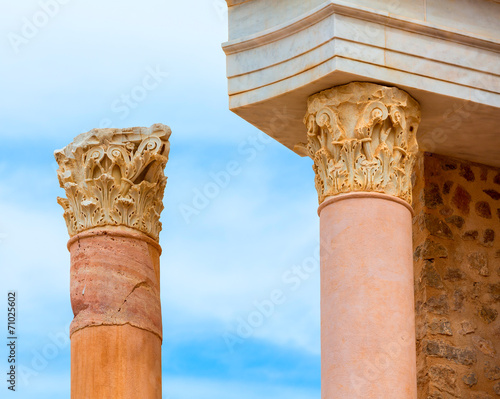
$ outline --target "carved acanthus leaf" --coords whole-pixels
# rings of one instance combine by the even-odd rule
[[[157,240],[161,229],[160,214],[163,209],[162,199],[167,180],[163,172],[168,159],[170,145],[168,140],[171,133],[170,127],[160,124],[156,124],[148,128],[137,127],[124,129],[94,129],[75,138],[74,142],[62,149],[55,152],[55,158],[59,165],[58,176],[61,187],[65,189],[67,198],[58,198],[58,203],[64,208],[64,215],[70,236],[91,228],[109,225],[123,225],[143,232]]]
[[[307,129],[307,143],[301,143],[296,146],[296,151],[311,157],[314,162],[313,168],[316,174],[315,181],[320,203],[330,196],[356,191],[368,191],[384,193],[400,198],[411,203],[411,175],[416,154],[418,150],[416,135],[420,119],[420,108],[418,103],[405,92],[394,87],[388,87],[375,84],[354,82],[346,85],[333,88],[311,96],[308,101],[308,110],[304,119]]]

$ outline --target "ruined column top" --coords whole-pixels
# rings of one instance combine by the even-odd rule
[[[155,124],[148,128],[136,127],[120,129],[94,129],[77,136],[72,143],[60,150],[55,151],[55,157],[59,167],[57,171],[60,185],[65,190],[67,198],[58,198],[58,203],[64,208],[64,217],[71,237],[83,231],[97,227],[110,226],[125,226],[141,231],[158,242],[161,225],[159,220],[163,205],[162,200],[167,178],[163,172],[168,159],[170,145],[168,140],[171,134],[170,128],[162,124]]]

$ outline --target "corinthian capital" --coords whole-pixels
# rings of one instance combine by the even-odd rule
[[[304,121],[307,127],[307,143],[297,145],[296,150],[311,157],[314,161],[315,181],[320,204],[328,197],[343,193],[363,191],[385,193],[402,199],[411,204],[411,175],[416,154],[418,150],[416,135],[420,119],[420,108],[418,103],[405,92],[394,87],[387,87],[375,84],[354,82],[315,94],[308,99],[308,108]]]
[[[163,209],[162,199],[167,180],[163,171],[168,160],[170,128],[161,124],[156,124],[148,128],[137,127],[124,129],[95,129],[77,136],[71,144],[55,152],[55,157],[59,167],[58,176],[61,187],[65,189],[67,198],[58,198],[58,202],[64,209],[64,215],[70,236],[94,227],[123,225],[140,231],[157,240],[161,229],[160,214]]]

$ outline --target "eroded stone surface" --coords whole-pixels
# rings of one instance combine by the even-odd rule
[[[483,305],[479,311],[479,315],[483,321],[489,324],[493,322],[497,319],[498,315],[498,311],[495,309],[485,305]]]
[[[414,255],[417,313],[418,399],[457,399],[498,397],[495,384],[500,384],[500,355],[498,350],[500,298],[500,248],[497,234],[500,226],[494,213],[500,204],[494,199],[496,191],[500,191],[493,178],[499,175],[498,169],[452,159],[434,154],[425,154],[417,158],[414,194]],[[458,390],[454,391],[451,375],[455,377]],[[489,219],[488,207],[493,215]],[[438,197],[439,186],[442,190]]]
[[[70,236],[94,227],[123,225],[145,233],[157,241],[162,226],[159,220],[163,205],[162,201],[166,180],[163,170],[168,160],[170,128],[161,124],[156,124],[148,128],[139,127],[124,129],[95,129],[77,136],[74,141],[63,149],[55,152],[55,158],[59,165],[58,174],[60,184],[65,190],[67,198],[57,198],[64,210],[64,215]]]
[[[357,191],[370,191],[383,193],[398,197],[411,203],[411,176],[417,149],[416,133],[420,120],[420,108],[418,103],[405,92],[394,87],[387,87],[369,83],[359,83],[355,82],[318,93],[308,99],[308,110],[304,120],[308,130],[308,141],[295,147],[296,151],[311,157],[314,162],[315,182],[320,204],[327,197],[343,193]]]
[[[476,361],[477,357],[474,351],[470,348],[460,348],[452,346],[443,341],[436,341],[430,340],[426,341],[423,347],[426,354],[430,356],[438,357],[447,359],[459,364],[466,365],[473,365]]]
[[[162,339],[162,327],[160,297],[160,273],[159,262],[160,250],[156,242],[142,233],[123,227],[106,227],[81,233],[72,239],[69,246],[71,257],[71,301],[74,317],[70,329],[70,335],[86,327],[108,325],[123,325],[128,324],[152,332]]]
[[[425,223],[431,235],[442,238],[453,239],[453,233],[448,225],[444,221],[437,217],[431,214],[425,214]]]
[[[493,357],[496,353],[495,347],[492,341],[488,340],[476,335],[472,337],[472,341],[475,347],[480,350],[483,354]]]
[[[485,365],[484,369],[485,375],[488,380],[495,381],[500,380],[500,366],[487,362]]]
[[[490,275],[490,271],[488,265],[488,260],[486,254],[483,252],[474,252],[470,254],[467,257],[470,268],[476,270],[480,275],[484,276],[488,276]]]
[[[470,387],[471,387],[477,384],[479,382],[475,373],[471,373],[466,375],[462,378],[462,379],[465,384]]]
[[[443,295],[430,297],[425,303],[425,309],[430,312],[435,314],[442,315],[447,314],[449,311],[449,305],[447,296],[444,293]]]
[[[448,258],[448,251],[443,245],[439,244],[432,240],[428,239],[421,245],[417,247],[414,254],[417,259],[421,258],[425,260],[432,260],[438,258]]]
[[[437,334],[451,336],[453,335],[453,333],[450,321],[446,320],[447,319],[444,319],[440,320],[434,320],[429,326],[429,328],[432,334]]]
[[[430,367],[429,374],[428,372],[433,388],[437,388],[440,392],[444,392],[452,395],[456,397],[460,393],[459,389],[457,385],[457,375],[456,371],[452,368],[448,366],[438,365]]]

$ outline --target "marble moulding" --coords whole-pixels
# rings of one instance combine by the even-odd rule
[[[311,96],[308,100],[308,107],[304,122],[307,128],[307,143],[299,143],[294,151],[311,157],[314,162],[315,182],[320,204],[328,197],[343,193],[356,192],[379,192],[400,198],[411,204],[411,175],[418,147],[416,137],[417,130],[420,120],[420,106],[409,94],[397,88],[368,83],[353,82],[349,84],[332,88]]]
[[[169,139],[171,131],[167,125],[155,124],[149,128],[139,127],[120,129],[95,129],[77,136],[72,143],[54,154],[59,167],[57,171],[60,185],[65,190],[67,198],[58,198],[58,203],[64,208],[64,216],[70,237],[94,227],[121,225],[138,230],[157,240],[161,229],[160,214],[163,209],[162,201],[167,179],[163,172],[168,160],[170,146]]]

